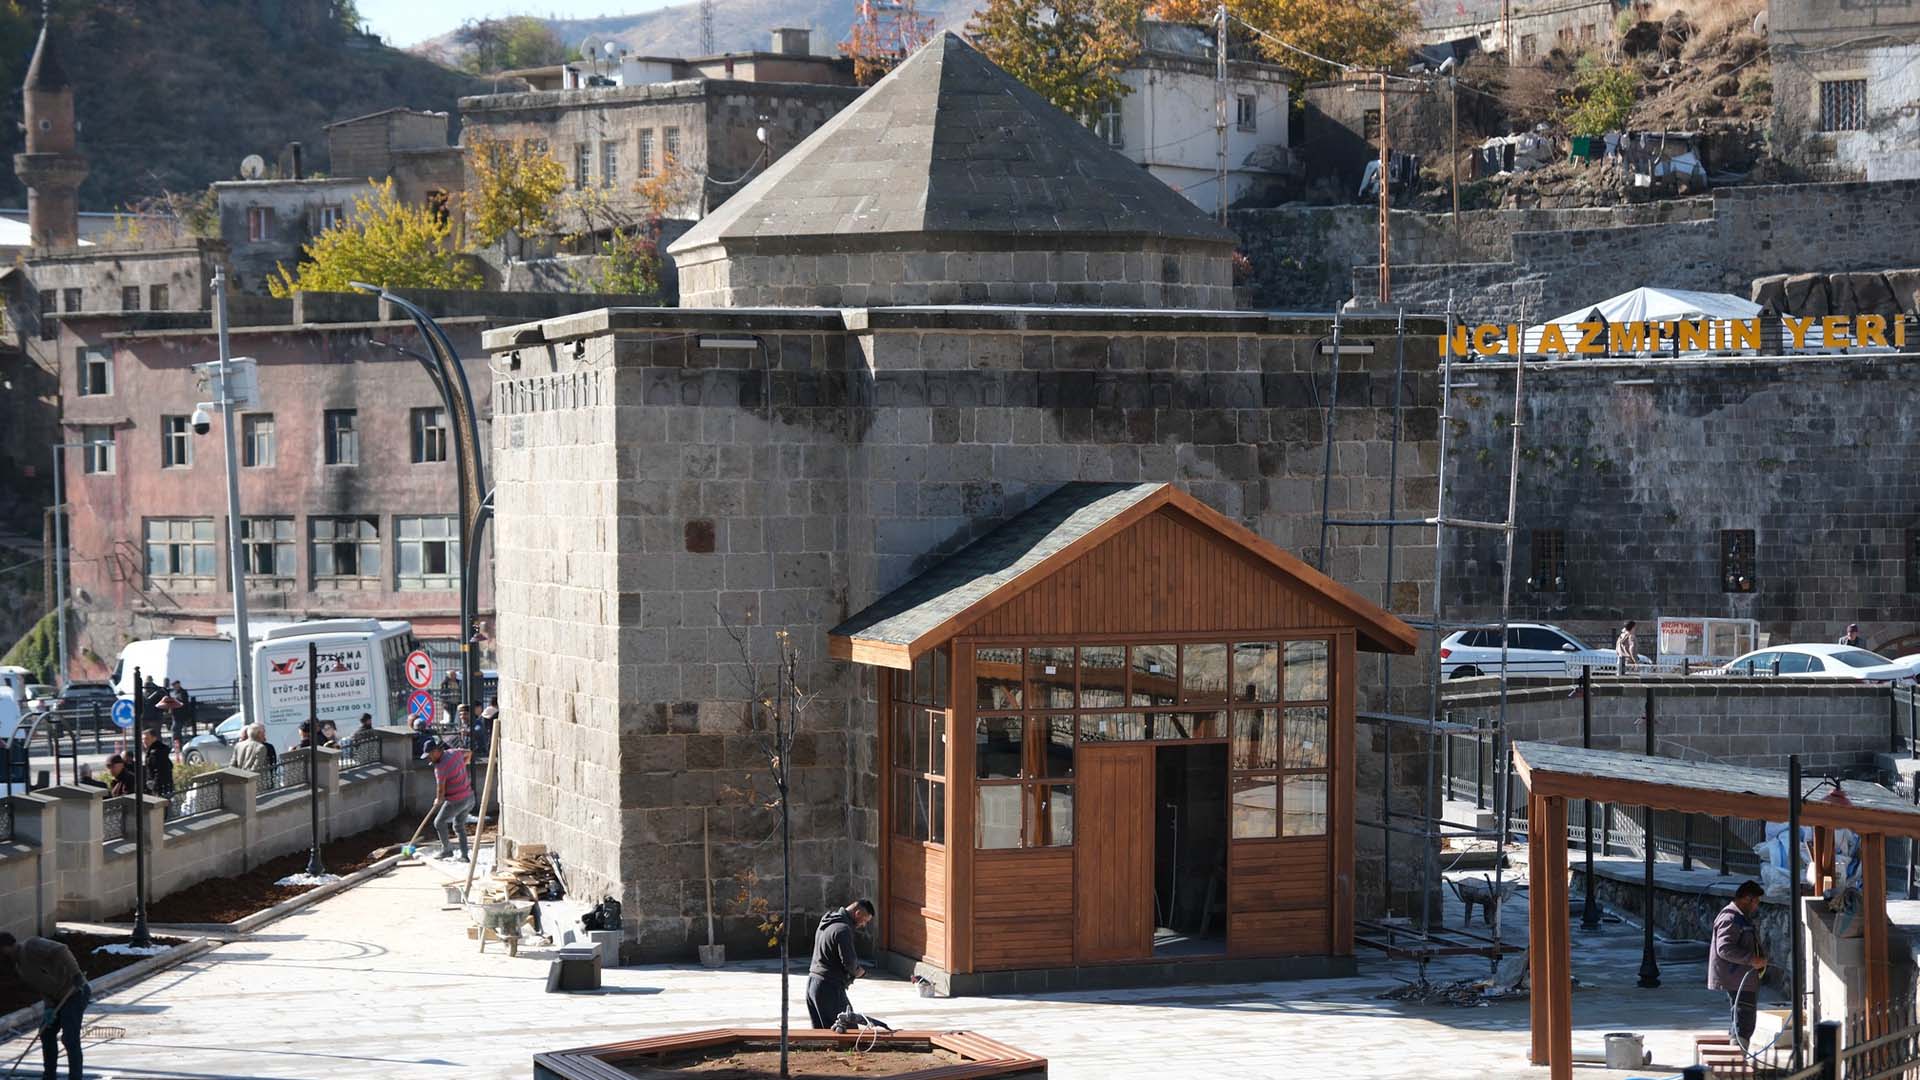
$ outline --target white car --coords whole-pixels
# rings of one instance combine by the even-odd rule
[[[1578,676],[1583,667],[1591,667],[1597,672],[1613,673],[1617,668],[1617,658],[1613,650],[1594,650],[1569,633],[1548,623],[1511,623],[1507,629],[1507,670],[1511,675]],[[1499,628],[1456,631],[1441,642],[1440,655],[1442,676],[1449,679],[1501,673],[1501,645]]]
[[[1770,676],[1776,673],[1782,678],[1840,678],[1882,682],[1894,682],[1920,675],[1920,657],[1909,657],[1896,661],[1861,648],[1846,645],[1817,643],[1780,645],[1750,652],[1713,671],[1713,674]]]

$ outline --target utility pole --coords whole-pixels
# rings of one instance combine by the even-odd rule
[[[233,603],[238,705],[245,724],[251,724],[255,718],[252,696],[251,646],[241,534],[234,408],[235,401],[230,350],[225,269],[216,266],[212,282],[215,304],[214,317],[217,331],[219,402],[222,417],[227,491],[228,557]]]
[[[135,918],[129,944],[136,948],[146,948],[152,944],[146,913],[147,879],[144,849],[146,845],[145,828],[146,778],[144,766],[147,752],[141,741],[146,720],[146,704],[141,669],[136,667],[132,674],[134,717],[134,789],[131,811],[134,815],[134,833],[136,853],[136,873]]]
[[[1461,243],[1460,220],[1460,187],[1458,146],[1457,76],[1449,76],[1450,102],[1450,133],[1448,145],[1448,156],[1451,168],[1452,225],[1455,260],[1459,261]]]
[[[1227,8],[1224,2],[1218,5],[1216,12],[1216,86],[1217,190],[1218,223],[1224,226],[1227,221],[1228,196],[1227,183],[1228,140],[1227,127],[1228,95],[1227,83],[1228,73],[1228,19]]]
[[[320,723],[317,713],[317,643],[310,641],[308,645],[308,689],[309,709],[307,761],[310,813],[311,847],[306,874],[312,877],[326,876],[322,856],[318,814],[319,770],[321,743],[319,735]]]
[[[1501,20],[1503,47],[1506,54],[1507,63],[1511,66],[1514,62],[1513,45],[1511,30],[1511,5],[1510,0],[1502,0],[1501,9]]]
[[[1378,302],[1384,308],[1391,300],[1390,236],[1389,127],[1387,74],[1383,69],[1378,75],[1379,106],[1378,141],[1378,243],[1379,249]]]

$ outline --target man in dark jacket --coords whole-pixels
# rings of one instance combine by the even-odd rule
[[[1759,883],[1748,880],[1736,889],[1733,901],[1720,911],[1714,922],[1708,971],[1708,988],[1726,991],[1734,1018],[1735,1033],[1744,1048],[1751,1040],[1756,1024],[1757,994],[1761,977],[1767,964],[1753,916],[1765,891]]]
[[[12,966],[21,982],[44,1000],[40,1034],[43,1046],[44,1080],[55,1080],[57,1075],[58,1045],[64,1043],[67,1053],[70,1080],[82,1080],[83,1070],[80,1030],[83,1013],[90,1000],[90,987],[75,957],[65,944],[45,938],[33,936],[19,942],[9,933],[0,933],[0,960]]]
[[[863,974],[855,945],[854,931],[871,922],[875,910],[872,901],[863,898],[823,916],[816,933],[806,992],[809,1015],[814,1029],[830,1029],[837,1018],[850,1007],[846,990]]]
[[[144,777],[148,793],[165,798],[171,797],[174,792],[172,746],[161,737],[161,728],[156,725],[148,727],[142,740],[145,748]]]

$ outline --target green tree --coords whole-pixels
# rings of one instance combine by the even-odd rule
[[[1570,135],[1599,135],[1625,127],[1636,99],[1637,76],[1631,68],[1623,67],[1595,67],[1581,73],[1562,122]]]
[[[558,199],[569,183],[566,170],[544,147],[527,140],[509,141],[478,134],[466,152],[467,165],[475,179],[473,187],[463,197],[467,211],[467,223],[474,240],[481,246],[501,243],[503,257],[508,236],[524,237],[551,226]]]
[[[368,192],[357,197],[353,212],[302,248],[304,257],[292,274],[280,265],[267,281],[270,294],[284,299],[297,291],[349,291],[354,280],[391,287],[477,289],[483,280],[450,245],[451,221],[433,208],[400,203],[389,180],[370,183]]]
[[[1058,107],[1075,116],[1089,117],[1130,91],[1118,77],[1123,65],[1139,52],[1137,25],[1142,6],[1120,0],[988,0],[968,24],[967,33],[990,59]]]
[[[516,16],[502,19],[482,19],[470,21],[461,28],[458,40],[471,49],[462,65],[466,70],[479,74],[556,64],[566,59],[568,50],[548,24],[536,17]]]
[[[52,684],[56,683],[52,677],[58,666],[57,613],[50,610],[0,658],[0,666],[21,666],[33,674],[29,681]]]

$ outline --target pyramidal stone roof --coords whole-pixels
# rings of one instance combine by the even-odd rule
[[[1201,210],[949,31],[937,36],[669,247],[677,255],[713,245],[744,249],[781,246],[781,240],[843,238],[852,247],[905,234],[1075,234],[1090,237],[1139,237],[1209,245],[1232,245],[1234,236]]]
[[[49,27],[43,24],[22,89],[30,91],[56,91],[70,88],[70,80],[50,39]]]

